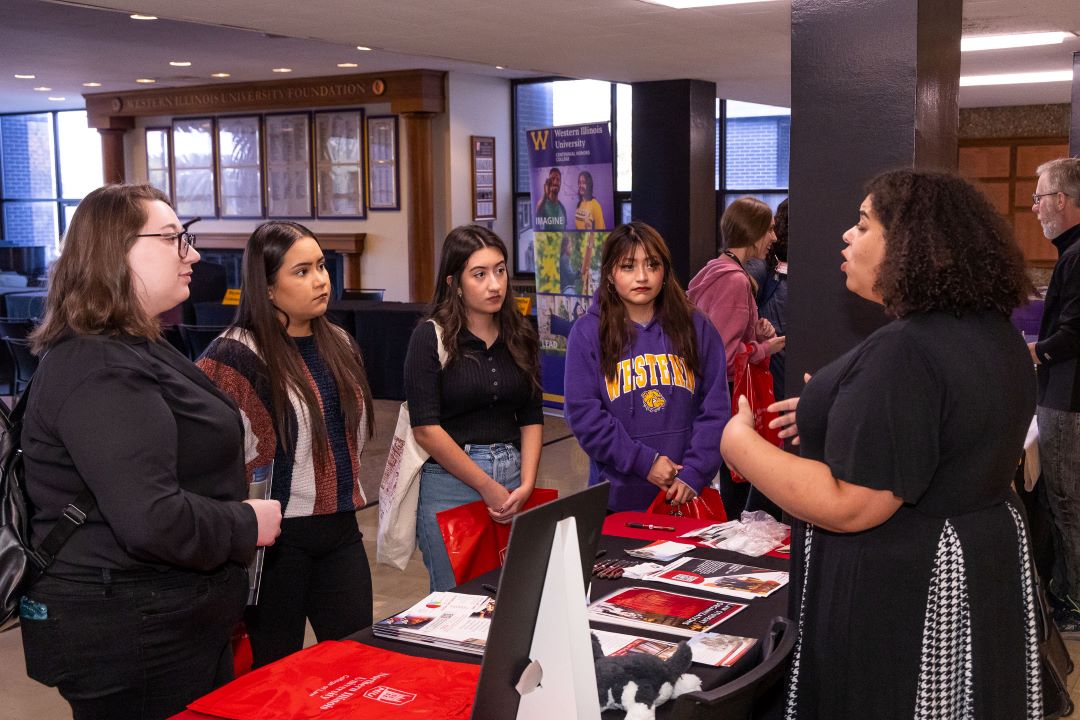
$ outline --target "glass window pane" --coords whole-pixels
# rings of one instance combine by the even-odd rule
[[[3,197],[18,199],[41,199],[56,198],[55,166],[52,113],[26,115],[12,115],[0,117],[0,139],[2,143],[3,167]]]
[[[776,193],[729,193],[725,195],[725,210],[733,202],[737,199],[748,195],[759,199],[766,203],[772,210],[775,214],[777,208],[782,201],[788,198],[787,192],[778,192]]]
[[[63,198],[78,200],[103,184],[101,141],[98,130],[88,127],[86,111],[57,112],[57,124],[59,139],[59,154],[61,174],[61,190]]]
[[[363,176],[362,134],[363,112],[357,111],[321,112],[315,114],[315,139],[317,163],[316,186],[316,206],[319,217],[362,217],[365,211]]]
[[[176,182],[177,190],[176,194],[177,214],[182,219],[199,216],[206,217],[211,217],[215,215],[213,179],[212,173],[204,170],[178,170],[176,172]]]
[[[617,184],[616,191],[621,192],[628,192],[632,190],[632,86],[627,84],[617,84],[616,90],[617,134],[616,144],[618,153],[616,161],[617,175]]]
[[[266,146],[267,150],[267,212],[270,217],[308,217],[312,216],[310,155],[309,144],[309,117],[305,114],[269,115],[265,117]]]
[[[172,131],[176,183],[175,194],[176,213],[182,219],[198,216],[212,216],[216,214],[214,191],[213,140],[213,119],[196,119],[174,120]]]
[[[262,217],[262,182],[259,117],[239,118],[222,118],[218,120],[218,140],[220,183],[220,212],[223,217]]]
[[[790,110],[778,107],[728,101],[726,105],[725,137],[726,141],[725,158],[726,189],[757,189],[784,188],[788,187],[790,148]]]
[[[624,224],[632,221],[632,202],[628,200],[621,203],[619,211],[620,213],[620,222]]]
[[[4,226],[4,242],[8,245],[53,247],[58,243],[59,233],[56,202],[45,201],[33,202],[13,202],[4,202],[3,212]]]
[[[145,131],[145,138],[148,182],[152,185],[171,197],[169,142],[169,128],[152,128]]]

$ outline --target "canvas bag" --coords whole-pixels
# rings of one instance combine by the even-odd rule
[[[416,524],[420,474],[423,465],[431,456],[416,443],[412,429],[407,402],[403,402],[400,406],[396,425],[379,490],[379,518],[377,534],[377,563],[388,565],[404,571],[416,547]],[[435,329],[440,366],[445,366],[448,356],[444,345],[441,326],[429,319]]]

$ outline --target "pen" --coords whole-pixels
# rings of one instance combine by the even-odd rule
[[[493,596],[497,595],[497,591],[498,591],[497,587],[489,584],[481,584],[482,589],[488,592]]]
[[[631,528],[640,529],[644,529],[666,531],[674,532],[676,528],[675,527],[646,524],[634,522],[627,522],[626,526]]]

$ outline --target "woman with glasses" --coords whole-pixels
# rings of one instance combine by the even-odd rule
[[[164,718],[232,678],[231,633],[242,615],[248,589],[246,566],[258,546],[272,545],[280,528],[279,502],[246,499],[242,421],[233,404],[188,360],[161,339],[157,316],[187,298],[192,265],[200,259],[163,194],[150,186],[110,185],[91,192],[76,208],[51,277],[44,322],[32,335],[33,349],[42,358],[28,395],[22,435],[27,489],[33,507],[32,540],[35,547],[64,519],[69,504],[81,505],[87,517],[70,535],[45,573],[27,592],[20,611],[27,675],[58,690],[71,705],[74,718]]]
[[[261,224],[249,238],[244,256],[244,276],[237,323],[212,343],[198,361],[199,367],[237,404],[243,417],[248,470],[273,462],[272,497],[281,503],[284,516],[281,538],[266,554],[258,603],[247,610],[246,620],[256,668],[302,649],[307,618],[319,641],[340,639],[372,624],[372,589],[370,572],[355,513],[367,503],[359,482],[360,456],[373,425],[371,394],[360,354],[351,337],[324,317],[332,290],[321,247],[313,233],[298,223],[274,221]]]

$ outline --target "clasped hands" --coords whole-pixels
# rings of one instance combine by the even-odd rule
[[[680,504],[688,502],[696,496],[695,491],[688,485],[677,477],[683,466],[674,462],[667,456],[658,454],[654,461],[646,479],[651,483],[667,491],[665,497],[669,504]]]
[[[532,493],[532,487],[527,488],[523,485],[512,491],[507,490],[504,486],[492,480],[480,494],[486,505],[488,512],[492,519],[501,524],[507,524],[511,522],[514,515],[519,512],[522,506]]]

